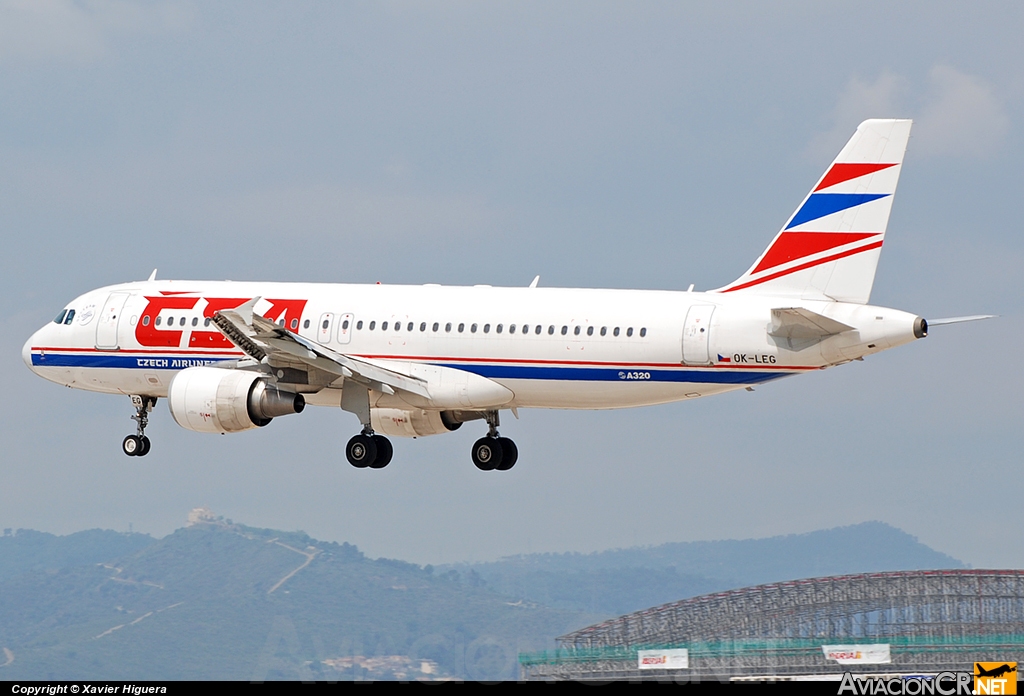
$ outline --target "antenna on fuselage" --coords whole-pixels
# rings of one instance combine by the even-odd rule
[[[538,285],[540,279],[540,275],[537,275],[530,284],[528,288],[536,288]]]
[[[151,282],[155,280],[157,272],[157,268],[154,268],[147,280],[147,282]]]

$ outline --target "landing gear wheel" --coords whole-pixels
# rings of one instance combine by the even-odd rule
[[[478,469],[485,471],[489,471],[500,467],[503,456],[503,449],[497,437],[485,436],[474,443],[471,454],[473,462]]]
[[[350,464],[357,468],[365,468],[371,465],[377,459],[377,447],[372,435],[358,434],[350,439],[346,447],[346,456]]]
[[[390,462],[393,456],[393,447],[391,442],[386,437],[376,434],[371,436],[376,446],[376,459],[368,466],[375,469],[381,469],[387,466]]]
[[[494,469],[501,471],[506,471],[513,468],[518,458],[518,450],[513,440],[505,437],[500,437],[496,439],[501,447],[502,453],[501,461]]]
[[[138,436],[134,435],[130,435],[125,437],[122,443],[122,451],[128,456],[141,456],[143,446],[144,447],[142,439]]]
[[[148,436],[141,436],[141,449],[137,452],[136,456],[146,456],[149,452],[151,448],[151,442]]]

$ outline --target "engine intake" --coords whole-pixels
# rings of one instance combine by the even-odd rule
[[[181,371],[171,381],[168,391],[168,402],[172,416],[181,427],[198,432],[224,433],[237,432],[267,425],[274,417],[301,412],[305,406],[305,401],[301,394],[279,390],[258,373],[209,367],[193,367]]]

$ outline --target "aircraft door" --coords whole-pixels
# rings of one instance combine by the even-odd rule
[[[711,318],[715,308],[715,305],[694,305],[689,308],[684,324],[682,344],[683,363],[695,365],[705,365],[711,362],[709,354],[709,343]]]
[[[349,313],[344,313],[339,316],[338,343],[344,345],[350,343],[353,327],[354,329],[353,314]]]
[[[321,316],[318,330],[317,341],[326,346],[331,340],[335,315],[332,313],[323,313]]]
[[[97,349],[112,350],[119,350],[118,333],[118,327],[123,308],[131,293],[125,292],[113,292],[108,297],[100,314],[96,327],[96,337],[95,344]]]

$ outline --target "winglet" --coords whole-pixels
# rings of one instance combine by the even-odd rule
[[[536,288],[538,285],[540,279],[540,275],[536,275],[532,282],[530,283],[529,288]]]
[[[156,280],[157,268],[154,268],[147,280],[147,282],[152,282]]]

